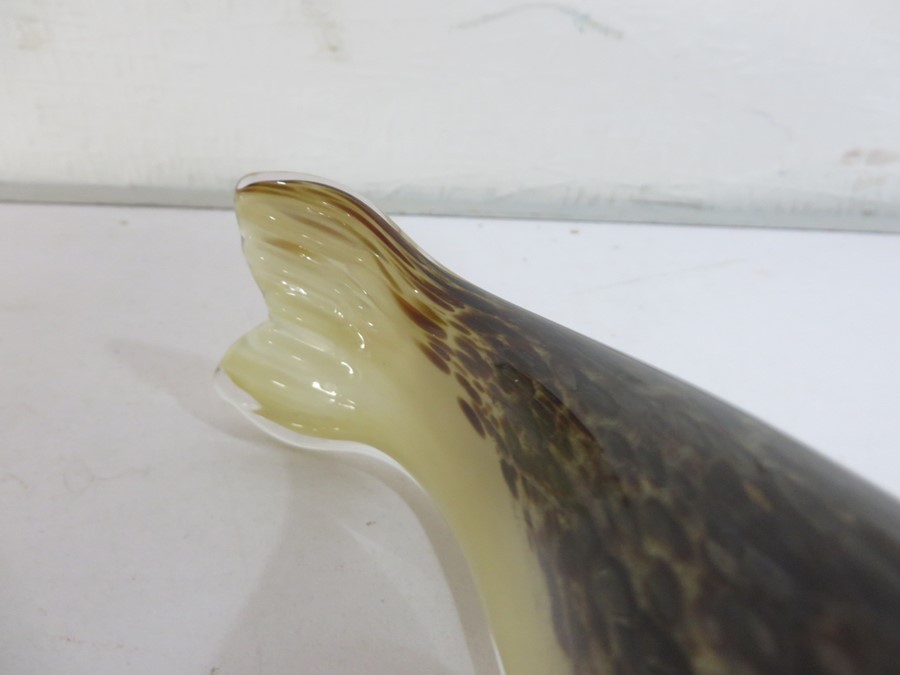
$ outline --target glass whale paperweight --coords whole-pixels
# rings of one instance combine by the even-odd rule
[[[371,445],[400,463],[434,499],[461,544],[485,608],[500,658],[508,675],[793,674],[863,675],[900,672],[900,506],[891,497],[752,417],[665,373],[493,296],[449,272],[420,250],[369,201],[325,180],[299,175],[254,175],[240,181],[235,197],[246,259],[268,307],[269,319],[235,343],[221,362],[220,375],[243,394],[247,414],[318,444],[339,441]]]

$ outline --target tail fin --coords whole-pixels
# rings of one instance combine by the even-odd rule
[[[376,418],[379,403],[373,399],[373,391],[384,397],[387,383],[373,382],[385,370],[386,358],[402,344],[411,342],[405,332],[417,295],[436,286],[428,277],[443,272],[414,246],[386,216],[364,200],[320,179],[292,175],[281,177],[249,176],[240,182],[236,192],[236,207],[246,258],[268,306],[269,320],[241,338],[227,353],[219,367],[226,377],[255,401],[254,413],[306,436],[358,440],[359,417]],[[418,319],[438,326],[442,319],[431,310]]]
[[[516,413],[516,396],[522,395],[525,406],[532,404],[530,376],[502,366],[512,352],[540,367],[532,342],[498,316],[509,307],[450,274],[415,248],[386,217],[360,198],[319,180],[300,177],[265,180],[253,177],[239,185],[236,202],[246,256],[269,309],[269,320],[239,340],[221,361],[224,375],[254,400],[256,417],[295,432],[305,436],[299,444],[325,449],[322,438],[368,444],[394,459],[434,498],[459,537],[483,593],[497,641],[512,672],[564,672],[568,662],[553,633],[550,598],[535,549],[531,548],[529,512],[518,507],[519,485],[532,485],[543,494],[559,478],[525,484],[509,457],[538,471],[544,466],[538,429],[560,435],[554,410]],[[499,448],[497,438],[510,438],[511,449]],[[497,407],[505,386],[510,402]],[[534,399],[537,407],[551,398]],[[554,468],[553,477],[568,475]],[[495,335],[494,347],[484,336]],[[516,414],[505,420],[506,409]],[[527,427],[514,430],[520,420]]]

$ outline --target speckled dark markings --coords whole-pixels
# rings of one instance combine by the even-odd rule
[[[626,675],[694,673],[868,675],[900,672],[900,508],[894,500],[771,428],[684,383],[595,342],[487,294],[434,265],[364,203],[323,188],[323,193],[372,231],[396,255],[401,275],[431,302],[400,303],[411,320],[424,331],[421,342],[433,364],[458,380],[467,397],[459,399],[461,413],[477,432],[494,440],[502,474],[521,511],[532,547],[544,571],[557,637],[576,672]]]
[[[545,572],[559,641],[580,673],[827,673],[835,675],[900,672],[900,511],[894,501],[770,428],[685,384],[574,333],[459,284],[458,293],[469,307],[454,317],[474,329],[471,336],[459,339],[456,366],[480,354],[481,364],[467,370],[483,381],[486,368],[493,370],[483,402],[471,405],[497,444],[504,476],[528,517],[530,539]]]

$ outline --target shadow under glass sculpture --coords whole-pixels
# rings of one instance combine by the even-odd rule
[[[452,274],[420,251],[385,215],[364,199],[321,179],[297,175],[246,177],[238,186],[235,202],[246,256],[269,309],[269,319],[232,346],[221,363],[222,375],[253,401],[251,415],[307,437],[357,442],[376,447],[401,464],[436,501],[458,539],[475,578],[504,668],[509,675],[733,673],[738,675],[794,673],[848,675],[900,672],[900,507],[895,500],[761,422],[675,378],[489,294]]]

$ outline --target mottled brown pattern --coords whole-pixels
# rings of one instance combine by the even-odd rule
[[[493,439],[501,472],[528,528],[529,540],[544,572],[558,640],[578,674],[603,673],[626,675],[693,673],[867,675],[900,672],[900,509],[893,499],[751,417],[670,376],[481,291],[434,265],[373,210],[350,196],[322,188],[322,198],[338,199],[349,215],[372,231],[394,256],[406,282],[421,290],[415,302],[396,296],[406,315],[421,331],[420,346],[436,367],[460,383],[459,413],[479,434]]]
[[[531,540],[547,577],[559,640],[580,673],[897,673],[900,656],[900,515],[896,502],[754,419],[681,382],[567,330],[456,282],[454,291],[468,306],[454,317],[474,329],[453,368],[487,383],[487,396],[471,406],[496,441],[504,475],[529,519]]]

